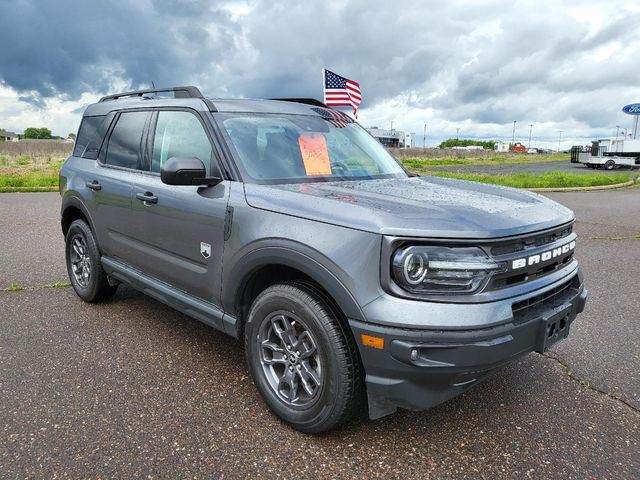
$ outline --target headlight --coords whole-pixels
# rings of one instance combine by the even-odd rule
[[[411,246],[398,249],[393,256],[392,263],[393,280],[401,287],[409,292],[419,294],[456,294],[473,293],[478,290],[487,278],[493,274],[506,271],[506,264],[493,262],[479,247],[467,247],[453,248],[437,246]]]

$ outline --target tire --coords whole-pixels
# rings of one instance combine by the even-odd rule
[[[329,299],[315,287],[299,282],[289,282],[272,286],[260,293],[251,306],[245,328],[245,355],[250,372],[259,391],[270,409],[281,419],[295,429],[305,433],[321,433],[334,428],[352,418],[356,412],[363,412],[364,382],[360,361],[353,336],[341,320],[341,314],[332,305]]]
[[[101,264],[99,250],[93,234],[88,224],[83,220],[75,220],[70,226],[65,238],[65,252],[67,269],[71,284],[78,296],[87,302],[95,303],[110,299],[115,293],[118,287],[110,285]]]
[[[607,170],[613,170],[616,164],[615,163],[613,160],[608,160],[604,165],[604,169]]]

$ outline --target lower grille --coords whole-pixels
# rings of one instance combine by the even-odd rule
[[[576,275],[574,278],[546,292],[516,303],[512,304],[512,311],[515,324],[520,324],[541,316],[544,311],[561,305],[565,303],[576,294],[580,286],[578,277]]]

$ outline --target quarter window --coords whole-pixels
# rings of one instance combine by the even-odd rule
[[[113,130],[108,143],[105,164],[132,169],[149,170],[143,159],[142,144],[143,133],[148,113],[136,111],[137,112],[125,112],[121,113]]]
[[[98,116],[88,116],[83,118],[76,140],[73,155],[79,157],[95,160],[98,156],[99,151],[104,137],[113,117],[113,114]]]
[[[162,166],[170,157],[196,157],[203,162],[209,176],[212,148],[209,139],[200,121],[194,114],[184,111],[159,111],[154,139],[151,172],[160,172]]]

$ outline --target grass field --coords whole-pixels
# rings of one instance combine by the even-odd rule
[[[477,156],[459,157],[453,156],[433,158],[427,157],[410,157],[401,159],[406,167],[416,171],[426,171],[429,167],[440,166],[453,166],[486,165],[519,164],[534,162],[537,163],[543,162],[564,161],[568,162],[570,158],[568,154],[556,153],[552,154],[538,154],[534,155],[522,154],[498,154]]]
[[[22,140],[18,142],[0,142],[0,192],[33,191],[47,191],[58,190],[58,173],[61,164],[70,154],[74,145],[54,140]]]
[[[553,188],[584,187],[613,185],[627,182],[638,177],[638,173],[620,173],[606,174],[602,173],[584,174],[580,174],[561,172],[546,172],[542,174],[533,174],[527,173],[494,175],[450,172],[431,172],[424,174],[427,175],[473,181],[484,183],[494,184],[518,188]]]
[[[636,177],[638,174],[628,173],[604,174],[600,173],[580,174],[549,172],[542,174],[529,174],[489,175],[434,171],[430,167],[451,166],[505,164],[514,164],[532,162],[569,161],[568,154],[533,155],[515,154],[500,154],[484,151],[475,155],[471,152],[449,151],[427,151],[425,157],[414,156],[401,159],[405,165],[412,173],[462,179],[522,188],[553,188],[606,185],[622,183]],[[19,142],[0,142],[0,192],[41,191],[56,191],[58,187],[58,172],[62,163],[71,153],[73,145],[59,141],[37,140],[23,140]],[[412,151],[412,155],[419,155],[419,151]]]

